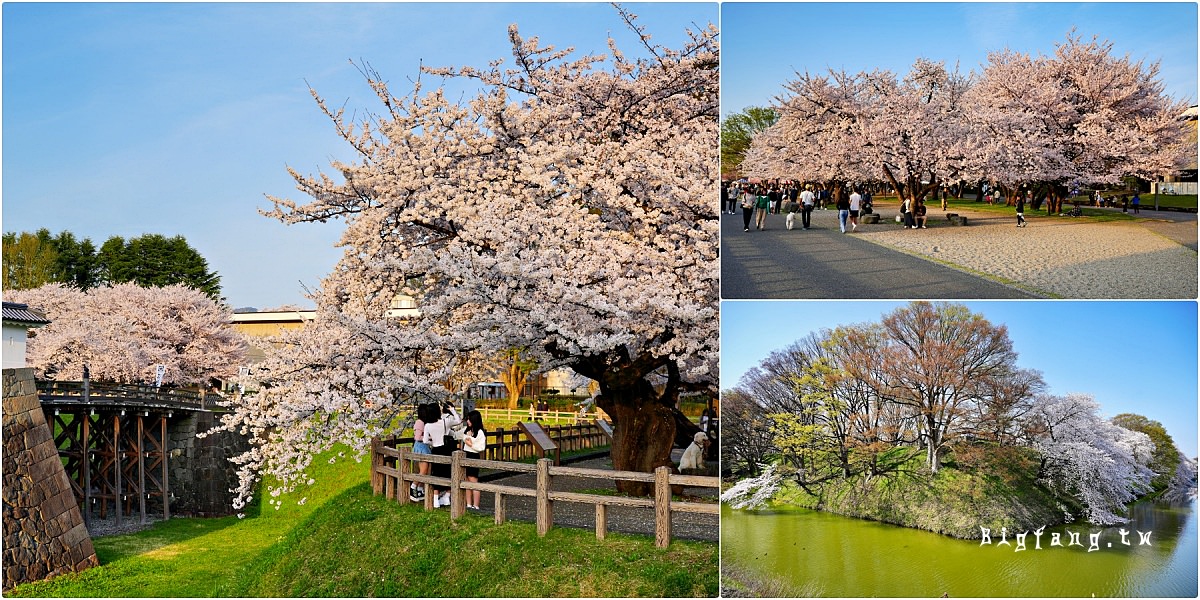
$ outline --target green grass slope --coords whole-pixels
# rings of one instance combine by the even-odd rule
[[[1033,466],[1024,457],[1014,456],[992,457],[984,467],[961,465],[949,460],[935,475],[928,472],[921,459],[915,459],[898,474],[872,477],[860,476],[826,483],[818,494],[810,493],[793,484],[786,485],[775,496],[775,502],[930,531],[963,539],[978,539],[981,535],[980,526],[999,531],[1003,526],[1012,531],[1033,530],[1043,526],[1062,522],[1063,512],[1059,507],[1060,501],[1035,482]]]
[[[676,541],[667,549],[655,548],[652,537],[612,534],[604,541],[596,540],[593,532],[559,527],[540,539],[533,524],[513,522],[497,527],[489,516],[468,514],[453,524],[446,510],[426,513],[415,505],[405,507],[372,495],[368,481],[369,464],[343,460],[330,464],[333,453],[314,461],[312,474],[316,483],[284,499],[278,509],[266,502],[242,519],[232,517],[209,519],[175,518],[134,534],[94,539],[101,566],[79,573],[19,586],[5,594],[14,597],[394,597],[715,596],[718,592],[718,545],[711,543]]]

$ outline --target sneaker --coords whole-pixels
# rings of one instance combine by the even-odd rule
[[[922,224],[921,228],[927,228],[927,226],[923,225]]]
[[[442,505],[440,501],[440,496],[435,494],[435,496],[433,502],[433,507],[436,508],[440,508]]]
[[[747,228],[744,229],[745,232],[748,232],[749,230],[748,226]]]

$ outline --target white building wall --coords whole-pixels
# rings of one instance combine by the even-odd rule
[[[2,357],[2,365],[3,369],[26,367],[26,352],[27,328],[3,324],[3,344],[0,350]]]

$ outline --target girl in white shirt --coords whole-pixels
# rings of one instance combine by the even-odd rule
[[[450,428],[462,422],[452,404],[447,403],[443,406],[439,420],[425,423],[423,439],[431,448],[433,454],[444,456],[450,456],[456,448],[451,444],[445,443],[445,437],[450,435]],[[434,504],[435,508],[450,505],[450,498],[448,488],[441,486],[435,486],[435,493]],[[439,464],[432,465],[432,476],[450,478],[450,464]]]
[[[483,427],[481,413],[475,409],[466,414],[466,429],[463,441],[463,447],[466,458],[475,459],[481,458],[486,448],[487,434]],[[478,490],[466,490],[467,507],[472,509],[479,510],[479,504],[482,493]],[[466,477],[468,481],[477,483],[479,479],[479,467],[466,467]]]

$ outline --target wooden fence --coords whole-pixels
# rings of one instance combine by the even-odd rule
[[[525,434],[519,427],[508,429],[487,430],[487,444],[483,459],[502,461],[517,461],[532,458],[543,458],[544,454]],[[556,442],[559,452],[571,452],[611,445],[611,439],[597,423],[593,422],[588,424],[544,426],[543,430]],[[395,449],[403,445],[410,446],[413,442],[412,436],[380,440],[379,445]]]
[[[482,408],[477,407],[485,422],[498,421],[519,421],[523,420],[538,421],[545,423],[568,424],[577,424],[593,420],[598,416],[594,413],[584,413],[560,411],[532,411],[528,409]]]
[[[653,473],[553,466],[550,459],[541,459],[534,464],[466,458],[464,452],[456,451],[451,457],[426,454],[415,454],[404,448],[390,448],[375,441],[372,451],[372,486],[375,494],[397,500],[401,505],[409,503],[408,482],[416,482],[425,485],[424,510],[433,510],[434,485],[449,487],[451,497],[450,515],[453,521],[465,513],[465,490],[474,490],[495,495],[495,523],[500,524],[506,521],[505,500],[509,495],[535,498],[537,529],[539,536],[544,536],[553,527],[553,507],[555,502],[571,502],[593,504],[595,508],[595,531],[598,539],[605,539],[607,532],[607,506],[622,506],[652,509],[655,515],[655,542],[657,547],[668,547],[671,540],[671,513],[693,513],[719,515],[719,503],[672,501],[671,486],[708,487],[719,489],[720,479],[715,477],[671,474],[669,467],[660,467]],[[650,498],[599,495],[553,490],[553,478],[563,476],[650,483],[654,484],[654,496]],[[490,483],[471,482],[466,479],[466,466],[520,473],[536,473],[535,489]],[[450,478],[438,477],[413,472],[410,461],[450,464]]]

